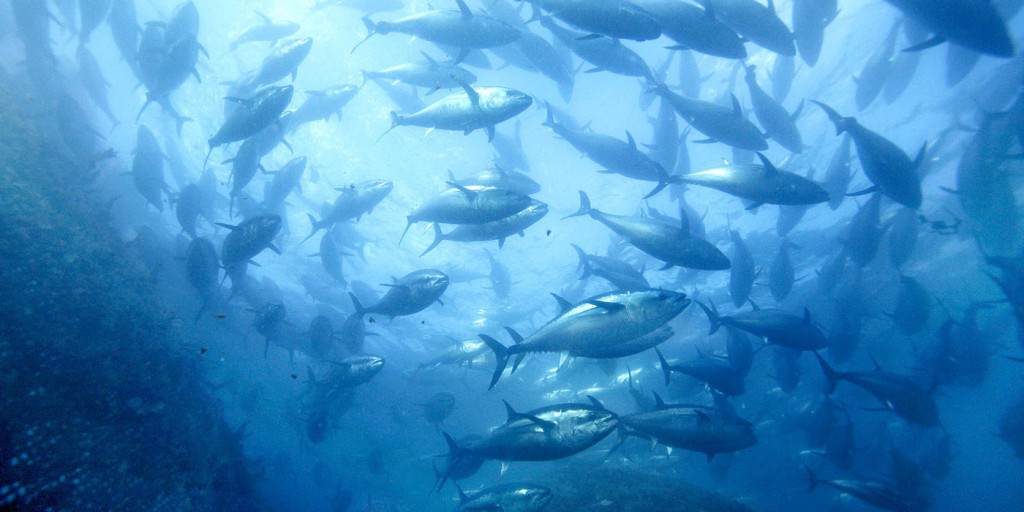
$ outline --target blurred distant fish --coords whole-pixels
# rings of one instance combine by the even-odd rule
[[[342,117],[342,110],[356,94],[360,88],[351,84],[331,87],[323,90],[306,90],[307,98],[293,113],[287,127],[288,132],[293,132],[304,124],[321,120],[328,121],[333,114],[339,122]]]
[[[80,23],[79,40],[82,45],[88,43],[92,33],[106,18],[111,6],[111,0],[79,0]]]
[[[123,59],[134,71],[137,66],[136,58],[139,47],[139,41],[142,30],[139,26],[136,11],[134,0],[113,0],[110,11],[107,18],[107,22],[110,27],[111,33]]]
[[[755,66],[746,66],[746,79],[755,113],[759,122],[769,136],[785,148],[794,153],[802,153],[804,148],[802,138],[795,121],[804,107],[802,102],[795,112],[791,114],[779,103],[765,93],[757,83]]]
[[[642,41],[657,39],[661,34],[661,27],[656,19],[649,13],[631,2],[623,0],[525,0],[534,6],[534,19],[540,19],[539,9],[587,33],[598,34],[612,38]]]
[[[454,512],[472,512],[484,510],[491,510],[525,512],[540,512],[544,510],[552,499],[553,495],[552,491],[545,487],[528,484],[503,484],[482,490],[470,496],[459,490],[459,499],[460,503]]]
[[[767,343],[802,351],[816,351],[827,347],[829,341],[813,321],[809,310],[805,309],[803,317],[798,316],[779,309],[757,309],[722,317],[712,303],[710,308],[698,302],[708,317],[711,327],[709,332],[713,334],[723,325],[736,328],[766,339]]]
[[[736,148],[757,151],[766,150],[768,146],[761,131],[744,117],[742,110],[737,99],[732,95],[733,108],[728,108],[712,103],[683,97],[670,91],[664,84],[656,84],[652,86],[657,93],[671,104],[680,116],[695,129],[708,137],[708,141],[720,142]]]
[[[365,70],[361,72],[364,80],[379,79],[391,80],[429,89],[425,95],[429,95],[440,89],[460,88],[462,84],[474,84],[478,78],[473,73],[455,64],[438,62],[426,53],[421,52],[426,61],[407,63],[376,71]]]
[[[812,101],[823,109],[835,126],[837,135],[848,132],[857,146],[860,161],[864,172],[876,186],[866,191],[878,190],[895,201],[912,209],[920,208],[922,201],[921,185],[917,172],[923,161],[926,147],[922,147],[915,160],[911,161],[905,152],[889,140],[859,124],[855,118],[843,117],[830,107],[820,102]]]
[[[947,41],[987,54],[999,57],[1012,57],[1015,52],[1013,42],[1008,32],[1006,25],[992,1],[960,0],[946,0],[938,3],[930,0],[886,0],[891,4],[901,10],[906,15],[929,29],[933,34],[933,38],[905,50],[912,51],[927,49]]]
[[[276,45],[277,41],[283,38],[291,35],[298,31],[300,27],[298,23],[287,21],[274,21],[264,14],[257,11],[253,11],[262,19],[262,23],[252,25],[243,30],[240,34],[231,41],[230,47],[232,51],[242,44],[253,42],[268,42],[271,46]]]
[[[368,32],[366,37],[353,48],[353,52],[375,34],[404,33],[438,44],[460,48],[460,56],[455,59],[456,63],[461,62],[470,50],[497,47],[512,43],[520,38],[521,34],[517,29],[498,19],[483,14],[473,13],[464,0],[455,0],[460,10],[428,10],[390,22],[374,22],[367,17],[362,18]]]
[[[137,143],[132,168],[133,181],[137,190],[143,195],[149,203],[162,212],[164,207],[162,195],[169,190],[164,180],[164,156],[154,135],[145,125],[140,125],[137,134]]]
[[[616,74],[650,79],[653,76],[649,67],[638,54],[614,38],[602,37],[592,37],[569,30],[554,23],[551,19],[545,17],[540,19],[540,23],[575,54],[595,67],[587,72],[607,71]]]
[[[735,30],[738,34],[760,46],[778,54],[791,57],[797,55],[793,35],[785,24],[778,16],[773,1],[766,6],[755,0],[705,0],[703,4],[707,10],[713,10],[714,15]]]
[[[361,11],[367,13],[394,11],[404,9],[404,4],[402,0],[315,0],[310,3],[310,10],[317,11],[332,6],[337,6]]]
[[[747,52],[739,35],[716,15],[714,7],[706,3],[703,7],[691,3],[674,0],[631,0],[635,4],[645,10],[661,24],[663,34],[677,43],[681,49],[689,49],[709,55],[730,59],[743,59],[747,57]]]
[[[450,188],[424,202],[407,217],[407,225],[402,237],[403,238],[413,224],[420,221],[451,224],[481,225],[502,220],[518,213],[530,206],[532,200],[527,196],[515,191],[500,188],[475,186],[464,187],[453,183],[449,183]]]
[[[815,354],[827,379],[829,395],[833,393],[839,381],[845,380],[867,391],[886,406],[885,407],[912,424],[927,427],[933,427],[940,425],[937,407],[929,392],[919,386],[909,377],[877,369],[869,372],[837,372],[819,355]]]
[[[254,85],[270,85],[291,75],[292,82],[296,79],[299,67],[311,51],[313,39],[309,37],[286,40],[279,44],[263,60],[260,67],[252,79]]]
[[[565,218],[587,215],[600,222],[644,252],[665,262],[664,270],[677,266],[705,270],[724,270],[730,268],[730,262],[715,246],[706,240],[692,236],[687,217],[682,215],[678,226],[645,217],[630,217],[606,214],[591,207],[589,198],[584,192],[579,191],[581,204],[579,211]]]

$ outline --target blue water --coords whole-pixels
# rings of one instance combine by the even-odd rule
[[[648,397],[654,390],[670,403],[712,404],[705,385],[677,372],[667,387],[653,350],[602,366],[581,359],[562,369],[559,354],[533,354],[488,392],[494,362],[489,353],[471,365],[417,369],[453,343],[487,334],[510,346],[504,325],[528,336],[557,314],[553,292],[573,303],[612,290],[600,277],[580,280],[573,243],[592,254],[612,255],[643,271],[652,287],[681,292],[732,314],[728,271],[668,270],[588,216],[559,220],[577,211],[581,189],[601,212],[636,216],[650,208],[678,218],[677,189],[641,200],[655,185],[608,173],[542,125],[546,100],[594,132],[625,140],[628,132],[646,152],[660,100],[649,101],[643,80],[604,72],[577,72],[571,101],[565,102],[555,82],[487,52],[493,70],[463,65],[479,77],[474,86],[503,86],[530,94],[534,105],[496,130],[507,137],[520,122],[522,146],[541,191],[531,197],[549,204],[550,214],[499,248],[497,242],[447,242],[421,257],[434,235],[429,222],[416,223],[399,245],[408,213],[445,189],[449,171],[459,178],[495,166],[496,151],[482,129],[470,134],[402,125],[389,132],[392,110],[409,115],[361,72],[420,60],[422,51],[441,61],[449,57],[426,40],[396,33],[375,35],[350,54],[367,33],[360,11],[337,5],[313,11],[305,2],[194,0],[200,22],[197,40],[205,48],[191,76],[168,97],[176,110],[190,119],[182,128],[156,103],[135,119],[147,96],[103,22],[85,45],[99,62],[116,125],[90,99],[79,76],[76,1],[48,2],[53,75],[31,76],[27,64],[48,59],[26,49],[10,6],[46,0],[0,1],[0,53],[5,95],[26,120],[4,119],[9,135],[37,140],[39,160],[5,165],[7,175],[51,173],[50,152],[85,166],[93,155],[74,154],[62,143],[53,112],[58,93],[66,92],[81,104],[99,135],[96,152],[112,147],[118,156],[96,163],[96,178],[86,185],[56,180],[46,185],[93,198],[100,221],[81,221],[112,237],[114,257],[83,268],[73,257],[56,261],[62,272],[121,275],[115,264],[152,277],[149,304],[170,327],[148,341],[187,356],[188,371],[161,366],[142,355],[122,356],[118,364],[167,372],[166,389],[134,391],[135,383],[84,380],[82,386],[118,386],[122,391],[94,411],[98,422],[120,432],[162,410],[146,393],[177,395],[240,433],[247,495],[237,510],[346,510],[339,503],[351,498],[350,510],[447,510],[458,506],[454,485],[430,491],[448,451],[441,433],[482,435],[505,421],[504,399],[520,412],[593,397],[623,416],[638,409],[628,390],[627,366]],[[987,56],[957,85],[945,86],[949,43],[924,50],[907,91],[889,104],[881,95],[860,113],[855,106],[856,77],[901,15],[892,5],[878,0],[842,0],[814,67],[797,57],[793,85],[783,104],[790,113],[804,100],[820,100],[894,142],[912,158],[927,143],[929,156],[920,172],[924,197],[914,253],[899,270],[888,261],[889,233],[872,261],[859,271],[849,262],[838,288],[821,294],[819,268],[848,244],[847,225],[870,196],[847,197],[834,212],[827,204],[812,205],[788,237],[795,278],[791,294],[777,302],[769,290],[769,273],[783,238],[776,233],[777,205],[747,210],[741,200],[712,189],[689,186],[684,199],[703,221],[707,240],[731,257],[730,228],[744,237],[758,268],[751,302],[801,315],[806,307],[826,334],[837,326],[836,309],[860,316],[863,326],[853,357],[832,365],[846,371],[886,370],[913,377],[937,402],[942,427],[911,426],[861,389],[841,382],[836,393],[854,426],[853,465],[837,469],[804,435],[805,411],[825,397],[826,382],[812,354],[797,358],[799,382],[791,392],[781,391],[773,346],[756,351],[744,394],[729,399],[739,415],[754,424],[758,444],[707,463],[705,455],[631,439],[612,454],[618,432],[577,456],[549,462],[513,462],[505,474],[494,460],[459,484],[469,491],[509,482],[545,483],[562,473],[550,509],[567,510],[565,487],[593,485],[616,497],[575,509],[635,510],[642,502],[634,483],[586,479],[600,468],[694,485],[756,510],[866,510],[874,508],[822,484],[810,494],[805,464],[827,479],[893,479],[892,449],[913,459],[920,493],[935,511],[1019,510],[1024,502],[1024,465],[1006,440],[1005,417],[1023,417],[1020,362],[1021,347],[1015,318],[971,232],[987,227],[962,209],[956,174],[985,115],[1009,108],[1018,95],[1021,61]],[[174,216],[178,191],[201,179],[209,138],[221,127],[229,85],[259,66],[271,47],[265,41],[229,46],[238,34],[261,19],[256,13],[301,25],[293,37],[312,37],[312,49],[298,69],[291,109],[299,107],[309,91],[348,84],[362,87],[336,118],[304,124],[261,160],[273,172],[298,155],[309,161],[300,186],[283,204],[284,229],[274,242],[283,254],[263,250],[249,267],[253,291],[232,298],[227,278],[206,312],[185,277],[184,259],[190,241]],[[327,315],[336,330],[354,312],[348,291],[371,303],[393,280],[420,269],[439,269],[452,281],[439,303],[406,317],[367,316],[365,352],[387,360],[381,373],[352,391],[351,402],[332,407],[324,440],[312,442],[309,367],[324,371],[333,365],[311,356],[308,326],[315,315]],[[15,459],[27,425],[27,392],[57,364],[102,368],[105,350],[123,355],[126,347],[104,338],[80,352],[84,337],[69,335],[66,353],[85,353],[91,360],[13,361],[21,321],[88,326],[88,318],[74,316],[75,296],[61,288],[58,319],[13,311],[34,306],[7,295],[3,368],[34,368],[5,380],[0,439],[10,443],[0,454]],[[321,235],[304,242],[310,221],[342,188],[368,180],[391,180],[395,188],[377,207],[351,224],[342,267],[348,287],[330,278],[316,254]],[[960,321],[974,303],[981,303],[974,342],[987,369],[970,386],[958,381],[932,389],[933,378],[919,356],[938,340],[948,317]],[[821,110],[808,102],[796,122],[807,149],[796,156],[772,141],[764,155],[779,167],[821,181],[841,138]],[[708,320],[695,303],[670,323],[676,334],[659,348],[672,361],[691,361],[700,353],[726,356],[726,329],[708,336]],[[139,124],[152,130],[166,158],[161,212],[140,195],[130,175]],[[730,91],[755,121],[742,69],[731,82],[736,61],[693,53],[700,70],[700,98],[731,106]],[[220,249],[228,230],[212,223],[239,224],[241,215],[229,216],[229,173],[238,142],[213,149],[208,163],[217,180],[212,220],[200,216],[197,231]],[[930,315],[912,335],[893,327],[901,275],[923,285]],[[690,170],[701,171],[737,159],[731,148],[692,131],[687,140]],[[0,509],[89,510],[74,486],[45,506],[0,489]],[[48,473],[0,472],[0,485],[54,478],[74,463],[74,449],[42,455]],[[270,301],[286,305],[286,316],[264,356],[264,338],[254,327],[254,311]],[[748,60],[768,94],[778,55],[747,42]],[[666,59],[671,39],[622,42],[655,68]],[[167,21],[177,5],[172,0],[136,0],[137,22]],[[455,395],[454,408],[440,426],[427,423],[422,405],[440,391]],[[486,249],[508,269],[513,287],[505,299],[491,291]],[[1020,254],[1019,201],[1004,215],[1009,233],[1000,240],[1007,258]],[[31,257],[5,244],[9,284],[29,279]],[[376,22],[447,6],[447,0],[405,0],[402,10],[371,14]],[[39,214],[11,212],[5,221],[35,229],[45,242],[55,240]],[[1020,195],[1020,162],[996,158],[1012,195]],[[5,204],[33,205],[38,196],[15,197],[25,182],[5,178]],[[245,190],[258,200],[275,174],[259,172]],[[231,509],[192,498],[154,508]],[[870,187],[854,152],[850,193]],[[900,205],[883,198],[880,221],[887,226]],[[120,451],[99,466],[113,472],[131,457]],[[42,408],[59,424],[71,403]],[[421,91],[427,105],[459,90]],[[678,56],[665,76],[670,87],[680,84]],[[205,483],[178,486],[180,497],[207,490]],[[174,436],[204,438],[208,431],[178,427]],[[779,17],[789,25],[791,1],[775,2]],[[170,386],[177,374],[193,378],[187,392]],[[112,485],[107,495],[140,493],[139,487]],[[139,441],[140,450],[160,450],[161,437]],[[1024,30],[1018,16],[1006,22],[1015,40]],[[550,33],[534,21],[528,29],[550,41]],[[336,343],[328,361],[351,355]],[[894,67],[907,58],[898,39]],[[153,230],[153,240],[138,242],[141,229]],[[591,68],[573,55],[572,71]],[[1009,91],[1000,101],[991,99],[999,86]],[[142,474],[127,461],[121,474]],[[176,466],[158,468],[172,481]],[[491,0],[468,0],[475,11]],[[128,499],[110,507],[139,508]]]

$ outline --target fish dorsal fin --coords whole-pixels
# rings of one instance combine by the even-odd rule
[[[515,344],[521,344],[524,340],[523,336],[516,331],[510,327],[505,327],[505,329],[512,338]]]
[[[877,371],[883,371],[882,367],[879,363],[875,358],[874,356],[869,354],[869,358]]]
[[[439,67],[439,63],[428,54],[422,51],[421,50],[421,55],[426,59],[432,68],[436,68]]]
[[[761,309],[752,299],[748,299],[748,301],[752,307],[754,311],[758,311]]]
[[[591,304],[608,312],[613,313],[621,310],[626,307],[622,304],[597,300],[588,300],[587,303]]]
[[[468,84],[460,80],[460,86],[463,88],[470,100],[474,109],[479,111],[480,107],[480,98],[478,93]]]
[[[698,409],[693,410],[698,417],[698,421],[701,422],[711,422],[711,417],[706,413],[705,412]]]
[[[513,407],[505,400],[501,400],[505,406],[507,415],[507,419],[506,423],[510,423],[519,417],[519,413],[515,411]]]
[[[724,166],[728,166],[732,165],[729,159],[723,158],[722,161]]]
[[[601,410],[607,411],[607,408],[597,399],[593,396],[591,395],[587,395],[588,400],[590,401],[592,405]]]
[[[734,114],[740,117],[743,117],[742,109],[741,108],[738,99],[735,95],[731,93],[731,96]]]
[[[461,487],[456,481],[455,485],[458,491],[460,504],[463,504],[470,500]]]
[[[812,325],[812,317],[809,308],[804,307],[804,315],[803,320],[804,324],[808,325]],[[784,247],[786,247],[785,244]]]
[[[770,160],[761,153],[757,151],[757,155],[763,164],[766,176],[771,177],[778,175],[779,171]]]
[[[463,19],[470,19],[473,17],[473,13],[464,0],[456,0],[460,11],[461,11]]]
[[[656,402],[656,408],[659,409],[665,409],[667,406],[665,402],[661,396],[656,392],[653,392],[654,397]]]
[[[767,6],[771,13],[774,15],[776,14],[776,10],[774,2],[774,0],[768,0],[767,2]]]
[[[637,146],[635,141],[634,138],[629,131],[626,131],[627,139],[629,146],[632,151],[637,151]]]
[[[559,315],[563,314],[570,310],[573,306],[571,303],[562,297],[554,293],[551,293],[552,296],[556,301],[559,307]]]
[[[259,11],[254,11],[254,13],[262,19],[264,20],[265,24],[271,24],[272,22],[270,18],[263,13]]]
[[[456,183],[456,179],[453,173],[450,169],[447,170],[448,178],[448,182],[454,183],[455,181]]]
[[[685,239],[690,237],[690,230],[689,219],[684,210],[680,207],[680,229],[678,234],[680,238]]]
[[[456,183],[452,181],[449,181],[445,183],[452,188],[457,189],[466,194],[472,197],[477,195],[476,191],[471,190],[464,186]]]

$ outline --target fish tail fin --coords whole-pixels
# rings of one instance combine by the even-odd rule
[[[439,480],[439,482],[436,487],[436,491],[438,491],[442,488],[463,458],[466,452],[463,448],[459,447],[453,438],[446,432],[441,432],[449,449],[448,460],[449,458],[449,463],[444,473]]]
[[[546,112],[546,120],[542,124],[542,126],[550,127],[554,127],[556,123],[554,119],[554,115],[553,110],[551,106],[548,102],[545,102]]]
[[[349,295],[355,309],[357,315],[363,316],[366,310],[364,306],[362,305],[358,299],[353,293],[349,292]]]
[[[571,244],[576,251],[579,258],[579,263],[577,269],[584,271],[579,279],[582,280],[586,279],[593,275],[592,268],[586,253],[580,247],[575,244]]]
[[[816,357],[828,383],[828,394],[832,394],[835,390],[838,381],[839,375],[817,352],[813,352]]]
[[[210,157],[215,146],[214,145],[212,141],[209,144],[209,148],[208,153],[205,158],[204,160],[203,171],[205,172]]]
[[[312,214],[306,214],[311,223],[311,232],[301,243],[303,243],[311,238],[319,231],[324,228],[323,227],[322,223],[315,218]]]
[[[445,240],[445,235],[442,230],[438,223],[434,223],[434,227],[435,237],[433,241],[420,255],[421,257],[436,248],[441,242]]]
[[[666,386],[670,384],[671,372],[671,367],[659,349],[655,348],[656,353],[659,359],[660,365],[664,375],[665,381]]]
[[[404,239],[404,238],[414,222],[410,219],[409,218],[407,225],[400,238],[399,243],[399,247]]]
[[[496,368],[493,375],[488,390],[492,389],[496,384],[500,378],[506,367],[508,362],[509,354],[508,348],[503,345],[491,336],[481,334],[479,336],[491,350],[495,353],[496,359]]]
[[[147,108],[152,102],[153,100],[149,98],[149,95],[147,95],[147,99],[143,106],[140,109],[140,110],[137,115],[136,120],[136,124],[138,124],[141,117],[141,116]]]
[[[813,492],[821,481],[821,480],[808,466],[804,465],[804,468],[808,476],[809,482],[808,492]]]
[[[593,210],[590,202],[589,198],[583,190],[579,191],[580,199],[580,207],[577,212],[568,216],[564,217],[563,220],[569,218],[591,214]]]
[[[362,20],[367,30],[367,36],[354,46],[350,52],[350,54],[354,53],[360,46],[370,39],[373,35],[377,33],[377,26],[368,16],[364,16]]]
[[[809,100],[813,103],[817,105],[826,113],[830,120],[835,126],[837,135],[844,133],[848,128],[848,124],[847,119],[840,115],[839,113],[829,106],[821,102],[814,100]]]
[[[719,330],[721,326],[721,317],[712,301],[710,308],[701,302],[700,301],[696,301],[708,318],[710,324],[709,335],[713,334]]]
[[[396,128],[402,124],[403,117],[394,111],[390,111],[390,115],[392,123],[390,127],[375,141],[375,144],[381,140],[385,136]]]

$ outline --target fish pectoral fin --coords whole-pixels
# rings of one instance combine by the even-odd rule
[[[609,312],[616,312],[621,310],[626,307],[622,304],[609,302],[596,300],[587,300],[588,303],[603,309]]]
[[[496,134],[495,125],[491,124],[486,127],[486,129],[488,136],[488,142],[492,142],[494,139]]]
[[[522,413],[518,413],[517,419],[524,419],[536,424],[542,428],[546,432],[554,429],[558,426],[554,422],[543,420],[533,415]]]
[[[702,144],[708,144],[717,143],[718,141],[708,138],[709,139],[694,140],[693,143]]]
[[[269,248],[273,251],[279,255],[282,254],[281,250],[272,243],[268,245],[268,249]]]
[[[501,462],[501,466],[500,475],[502,476],[508,471],[511,461],[506,460],[502,460]]]
[[[946,38],[937,35],[932,38],[920,43],[916,45],[911,46],[902,50],[904,52],[915,52],[925,50],[946,42]]]

